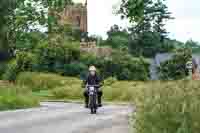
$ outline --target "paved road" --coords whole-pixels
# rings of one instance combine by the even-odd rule
[[[100,109],[97,115],[93,115],[89,114],[89,110],[85,109],[80,104],[64,103],[41,103],[41,107],[32,109],[20,110],[14,111],[0,112],[0,133],[94,133],[129,133],[128,120],[128,115],[131,111],[131,108],[127,106],[123,106],[107,105]]]

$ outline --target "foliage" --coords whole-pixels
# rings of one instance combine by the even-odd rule
[[[12,16],[14,12],[15,2],[14,0],[1,0],[0,3],[0,51],[5,50],[7,50],[9,47],[9,41],[10,37],[9,35],[10,31],[9,26],[13,25],[12,24]]]
[[[2,76],[3,81],[4,80],[15,81],[17,75],[20,71],[20,69],[19,68],[16,60],[13,60],[8,63],[10,64],[8,64],[6,69]]]
[[[81,63],[71,63],[69,64],[65,64],[64,67],[64,75],[70,76],[79,75],[83,72],[87,70],[88,68],[85,64]]]
[[[113,25],[107,33],[108,37],[104,43],[103,41],[103,45],[108,45],[112,47],[113,48],[124,49],[128,49],[129,34],[127,30],[121,28],[117,25],[114,25],[114,27]]]
[[[69,78],[60,76],[55,74],[45,73],[29,72],[22,72],[24,73],[20,73],[17,78],[17,83],[22,86],[26,86],[32,89],[33,91],[46,90],[52,89],[56,87],[60,87],[69,84],[80,84],[80,81],[76,81],[78,80],[75,78]]]
[[[200,129],[200,120],[198,116],[198,113],[200,109],[199,94],[200,90],[199,89],[199,83],[194,81],[181,81],[161,82],[151,82],[144,86],[140,86],[135,91],[135,95],[134,99],[136,107],[136,111],[133,116],[134,122],[133,128],[135,129],[135,133],[164,133],[162,132],[169,133],[173,132],[178,133],[197,133]]]
[[[15,49],[20,50],[26,50],[30,51],[32,50],[45,40],[47,40],[47,35],[45,33],[37,32],[39,31],[34,31],[32,32],[17,34],[17,40],[15,44]]]
[[[73,100],[74,99],[81,99],[83,96],[82,91],[83,93],[83,89],[79,87],[81,86],[79,84],[75,85],[75,84],[73,85],[68,85],[61,87],[55,88],[50,92],[53,96],[53,98],[57,99],[61,99],[65,98]]]
[[[166,44],[167,38],[167,33],[165,27],[165,22],[170,19],[172,19],[171,14],[168,10],[167,5],[163,2],[166,0],[155,0],[157,1],[151,0],[122,0],[122,3],[119,12],[122,16],[128,18],[132,24],[133,26],[130,28],[131,36],[129,43],[130,52],[134,55],[137,56],[153,57],[157,52],[165,52],[171,50],[172,46],[167,43]]]
[[[2,66],[4,69],[4,71],[2,71],[2,79],[4,80],[15,81],[18,74],[19,73],[23,71],[32,71],[33,66],[33,62],[34,63],[36,58],[35,57],[32,53],[22,51],[16,54],[16,59],[11,60],[7,65]]]
[[[192,49],[192,53],[195,54],[199,54],[200,52],[200,43],[192,40],[188,40],[185,44],[185,47]]]
[[[175,48],[174,47],[171,43],[169,39],[168,41],[167,39],[162,42],[162,46],[159,38],[159,34],[155,32],[145,32],[142,34],[140,34],[136,36],[129,40],[129,46],[130,50],[129,50],[132,55],[139,56],[150,57],[154,57],[156,53],[162,53],[171,51]]]
[[[10,85],[0,85],[0,110],[17,109],[27,108],[34,107],[39,105],[39,103],[36,99],[35,96],[34,98],[28,88],[22,86]]]
[[[51,40],[51,43],[47,42],[44,42],[40,44],[35,48],[34,53],[37,59],[37,61],[34,68],[39,71],[57,72],[63,74],[65,70],[64,66],[65,64],[69,64],[73,62],[78,60],[80,56],[80,52],[78,43],[74,42],[73,43],[69,42],[63,42],[58,38],[55,40]],[[56,38],[55,36],[54,39]]]
[[[105,71],[101,73],[105,73],[106,77],[113,76],[117,78],[119,80],[147,80],[149,76],[148,74],[149,72],[149,62],[143,58],[134,58],[130,55],[123,52],[115,51],[117,52],[114,52],[111,58],[112,59],[107,59],[102,63],[106,66],[98,67],[100,68],[104,68],[105,70]]]
[[[184,48],[182,49],[176,50],[178,51],[174,54],[173,58],[161,64],[160,69],[159,67],[160,78],[164,80],[174,80],[181,79],[186,77],[188,73],[188,71],[186,67],[186,63],[190,60],[191,60],[192,56],[192,52],[191,49]]]
[[[4,74],[7,67],[7,64],[3,62],[1,62],[0,65],[0,81],[2,78],[3,73]]]
[[[87,70],[90,65],[95,65],[98,69],[99,74],[104,78],[111,77],[115,77],[120,80],[147,80],[149,76],[149,62],[142,58],[134,58],[130,55],[125,52],[120,52],[120,50],[115,51],[110,57],[97,57],[88,53],[84,53],[80,54],[79,44],[77,43],[64,41],[59,38],[61,36],[56,36],[49,42],[45,41],[39,44],[31,51],[26,50],[22,51],[22,50],[18,51],[16,55],[16,63],[15,72],[13,67],[11,71],[10,69],[7,70],[12,72],[16,74],[10,74],[15,75],[23,71],[31,71],[50,72],[57,73],[61,75],[70,76],[81,76],[81,78],[85,78],[87,74]],[[12,80],[14,80],[16,76],[14,76]]]

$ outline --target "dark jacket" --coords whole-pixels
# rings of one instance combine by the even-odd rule
[[[101,86],[102,85],[102,81],[100,77],[97,75],[92,76],[92,75],[89,74],[84,82],[84,86],[88,85],[86,84],[91,85],[100,85]]]

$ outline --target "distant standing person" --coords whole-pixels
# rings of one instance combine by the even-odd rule
[[[200,72],[199,74],[198,65],[197,63],[193,58],[192,63],[192,80],[200,80]]]

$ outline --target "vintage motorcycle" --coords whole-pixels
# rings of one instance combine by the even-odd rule
[[[98,91],[99,85],[87,85],[87,87],[89,95],[89,107],[91,111],[91,114],[96,114],[97,112],[98,106],[98,102],[97,97],[98,99],[98,93],[97,95]]]

